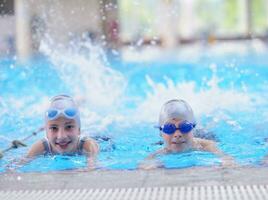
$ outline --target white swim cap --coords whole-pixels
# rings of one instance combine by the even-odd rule
[[[45,122],[56,119],[61,116],[66,117],[64,118],[74,119],[78,124],[80,128],[80,116],[78,108],[72,97],[71,97],[67,95],[56,95],[58,96],[54,96],[50,101],[50,104],[45,114]]]
[[[183,100],[173,99],[168,101],[162,106],[159,117],[159,126],[161,126],[163,125],[169,120],[176,118],[187,121],[194,124],[196,123],[192,109],[188,103]]]

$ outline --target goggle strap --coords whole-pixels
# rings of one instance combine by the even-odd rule
[[[156,125],[155,125],[152,127],[159,129],[160,131],[163,130],[163,127]]]

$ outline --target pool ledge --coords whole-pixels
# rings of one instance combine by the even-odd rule
[[[87,172],[64,171],[45,173],[4,173],[0,174],[0,190],[41,190],[64,189],[84,189],[111,188],[158,187],[186,186],[233,185],[268,185],[268,167],[259,167],[255,168],[251,167],[236,168],[202,167],[193,167],[195,168],[179,169],[136,170],[98,170]]]

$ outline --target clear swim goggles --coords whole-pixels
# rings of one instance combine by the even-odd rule
[[[73,108],[68,108],[66,109],[61,110],[57,109],[50,109],[46,112],[46,116],[49,120],[53,120],[56,119],[61,116],[65,117],[69,119],[75,119],[78,114],[78,113],[77,109]]]
[[[177,129],[178,130],[183,134],[186,134],[190,132],[196,125],[196,124],[191,123],[187,121],[182,121],[178,126],[177,128],[176,125],[172,123],[168,123],[163,125],[164,126],[159,126],[155,128],[160,128],[158,129],[166,134],[171,135],[175,133]]]

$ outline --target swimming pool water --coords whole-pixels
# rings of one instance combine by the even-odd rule
[[[207,52],[198,53],[191,59],[182,56],[166,59],[157,58],[146,61],[121,59],[113,60],[104,60],[99,56],[93,56],[76,53],[71,58],[68,52],[62,52],[62,55],[50,53],[43,57],[39,57],[26,64],[20,64],[11,58],[1,58],[0,67],[0,150],[8,147],[10,141],[26,137],[42,125],[44,108],[49,98],[60,93],[66,93],[74,96],[79,101],[82,117],[82,129],[85,135],[110,137],[109,141],[98,140],[101,150],[98,161],[100,168],[109,169],[136,169],[139,163],[152,152],[163,146],[154,144],[161,140],[158,131],[152,127],[157,123],[160,106],[167,100],[173,98],[182,98],[189,102],[195,112],[199,128],[203,128],[215,135],[220,149],[233,156],[239,165],[258,166],[268,152],[265,139],[268,135],[266,129],[268,113],[267,93],[268,89],[268,52],[253,52],[250,48],[246,53],[226,53],[214,55]],[[41,157],[18,169],[18,171],[27,172],[36,171],[41,172],[82,168],[86,166],[86,159],[82,156],[61,156]],[[196,166],[220,166],[220,160],[212,154],[204,152],[187,152],[159,157],[166,168],[180,168]],[[4,158],[0,160],[0,172],[5,172],[4,168],[12,159],[22,157],[29,147],[16,149],[6,152]],[[38,139],[44,137],[45,133],[40,133],[26,142],[29,146]]]

